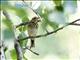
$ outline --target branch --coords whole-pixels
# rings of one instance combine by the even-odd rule
[[[75,22],[80,21],[80,19],[78,19],[74,21],[69,24],[69,25],[73,25],[80,26],[80,24]]]
[[[0,44],[0,59],[2,60],[6,60],[5,49],[6,48],[3,41],[1,39]]]
[[[14,43],[14,47],[16,51],[17,56],[17,60],[23,60],[23,54],[22,47],[21,49],[20,43],[17,39],[19,38],[17,37],[15,31],[16,33],[16,28],[17,27],[13,26],[14,36],[15,36],[14,39],[15,37]]]
[[[29,22],[24,22],[20,24],[15,27],[17,28],[21,26],[27,25]]]
[[[23,60],[22,57],[23,59],[23,55],[21,47],[18,41],[16,40],[14,45],[17,55],[17,60]]]
[[[74,24],[76,25],[75,22],[80,21],[80,19],[78,19],[72,22],[68,23],[65,25],[51,32],[46,33],[42,35],[32,36],[26,37],[18,40],[23,40],[33,38],[37,38],[44,37],[57,32],[57,31],[61,30],[67,26]],[[79,25],[80,25],[80,24],[79,23]]]
[[[14,34],[14,40],[15,38],[14,42],[14,46],[16,51],[17,56],[17,60],[23,60],[23,55],[22,50],[20,44],[17,40],[17,37],[15,33],[16,29],[14,25],[12,26]],[[5,17],[11,21],[10,17],[6,10],[3,10],[3,13]]]
[[[3,13],[6,18],[10,20],[10,18],[7,12],[5,11],[7,10],[3,10]]]
[[[23,50],[27,49],[31,52],[36,55],[40,55],[39,54],[33,51],[27,47],[23,48]]]
[[[72,24],[78,21],[80,21],[80,19],[78,19],[74,21],[68,24]]]
[[[69,24],[71,25],[80,26],[80,24],[76,23],[72,23],[74,24]]]

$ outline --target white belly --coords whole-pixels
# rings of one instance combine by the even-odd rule
[[[29,36],[36,36],[37,32],[37,29],[33,28],[35,29],[28,29],[28,32]]]

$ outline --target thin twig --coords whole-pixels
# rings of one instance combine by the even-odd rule
[[[27,25],[29,22],[24,22],[20,24],[15,27],[17,28],[21,26]]]
[[[80,21],[80,19],[78,19],[68,24],[71,25],[80,26],[80,24],[75,22]]]
[[[78,21],[80,21],[80,19],[78,19],[74,21],[68,24],[72,24]]]
[[[31,52],[36,55],[40,55],[39,54],[33,51],[27,47],[23,48],[23,50],[27,49]]]
[[[42,20],[41,16],[33,9],[27,4],[26,4],[25,0],[22,0],[24,4],[32,10],[40,19],[41,20]],[[33,7],[34,7],[34,6],[33,5]]]
[[[73,24],[69,24],[71,25],[80,26],[80,24],[75,23]]]
[[[37,38],[44,37],[57,32],[57,31],[61,30],[67,26],[73,24],[78,21],[80,21],[80,19],[78,19],[72,22],[68,23],[65,25],[51,32],[46,33],[42,35],[32,36],[26,37],[18,40],[24,40],[32,38]]]

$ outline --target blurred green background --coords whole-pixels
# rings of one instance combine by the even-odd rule
[[[0,7],[1,17],[1,35],[2,41],[3,39],[6,47],[7,45],[7,51],[5,51],[6,57],[7,60],[16,60],[16,54],[14,48],[14,33],[12,28],[13,24],[15,26],[23,22],[29,21],[29,20],[35,16],[36,16],[40,15],[41,19],[41,22],[39,24],[38,33],[36,34],[45,34],[46,32],[46,28],[49,32],[54,30],[60,27],[66,25],[64,24],[75,20],[80,18],[80,1],[74,0],[68,1],[64,0],[60,0],[58,1],[54,0],[52,1],[25,1],[25,3],[24,3],[21,1],[0,1],[1,3],[0,2],[1,9]],[[39,53],[41,55],[37,56],[29,51],[27,49],[24,55],[29,60],[79,60],[80,58],[80,26],[69,26],[65,28],[61,30],[54,34],[49,35],[49,36],[38,38],[37,37],[35,44],[36,42],[35,46],[36,45],[32,50]],[[20,38],[24,38],[24,37],[28,36],[27,31],[28,28],[25,26],[23,27],[19,27],[15,32],[16,36],[20,35]],[[23,48],[27,42],[27,45],[29,45],[29,41],[27,41],[27,40],[21,42],[21,45]],[[3,11],[6,11],[8,13],[9,17],[10,18],[6,18],[3,13]],[[80,23],[79,21],[78,23]],[[24,42],[26,41],[26,43]]]

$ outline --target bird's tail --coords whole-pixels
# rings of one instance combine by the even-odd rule
[[[35,47],[35,41],[33,40],[31,40],[31,44],[30,48]]]

